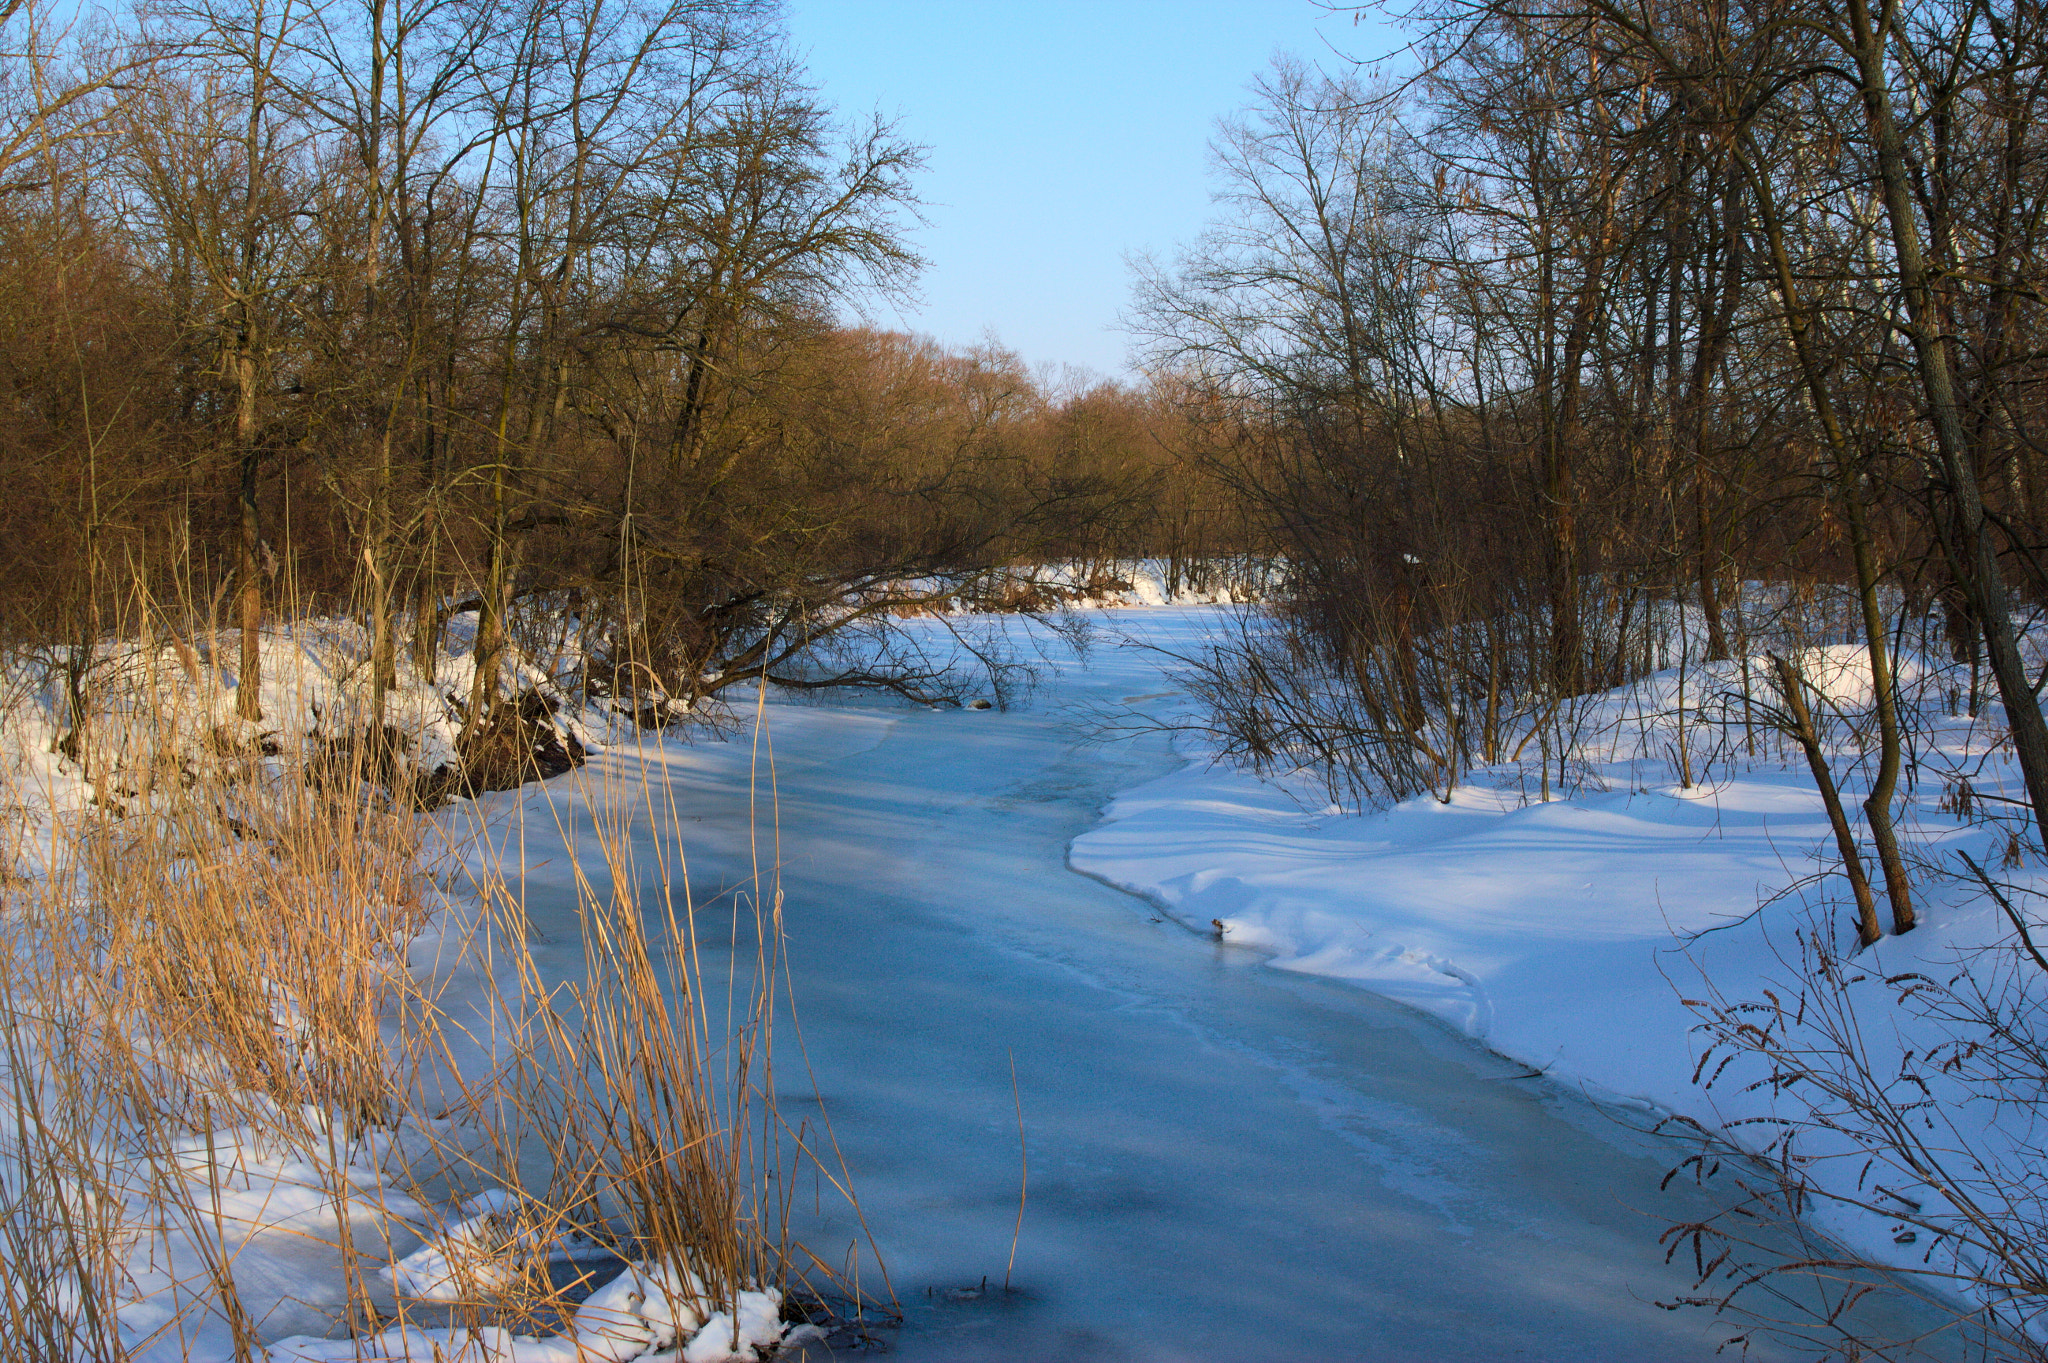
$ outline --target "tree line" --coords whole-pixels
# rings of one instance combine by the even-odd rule
[[[1892,670],[1905,622],[1935,612],[1955,658],[1984,666],[2010,726],[2036,827],[2048,826],[2048,741],[2023,632],[2048,594],[2044,448],[2044,232],[2048,230],[2048,10],[2030,0],[1561,0],[1533,5],[1436,0],[1409,13],[1419,71],[1399,81],[1278,61],[1216,143],[1222,215],[1178,260],[1147,267],[1135,316],[1155,366],[1182,384],[1199,458],[1246,500],[1293,569],[1286,646],[1241,663],[1236,735],[1249,750],[1339,750],[1385,793],[1445,787],[1464,766],[1502,760],[1514,732],[1555,728],[1573,698],[1649,671],[1679,602],[1699,621],[1701,660],[1739,658],[1768,637],[1743,616],[1741,582],[1847,588],[1846,630],[1867,650],[1875,681],[1876,763],[1865,815],[1899,926],[1912,924],[1911,897],[1891,826],[1903,745]],[[1334,679],[1343,712],[1291,709],[1279,699]]]
[[[963,350],[843,322],[849,306],[913,286],[921,152],[884,121],[840,119],[792,56],[774,4],[744,0],[178,0],[91,32],[63,31],[31,5],[10,16],[0,146],[0,557],[5,640],[85,667],[109,632],[135,628],[139,586],[165,630],[229,639],[240,715],[259,719],[263,631],[296,614],[346,614],[363,622],[371,727],[402,678],[433,684],[451,618],[474,612],[475,679],[449,698],[470,733],[504,707],[512,656],[573,618],[585,663],[570,682],[651,720],[745,679],[880,686],[945,700],[943,680],[877,660],[821,666],[815,645],[838,630],[992,584],[1017,563],[1237,549],[1226,501],[1178,461],[1180,411],[1154,393],[1100,380],[1050,381],[995,344]]]

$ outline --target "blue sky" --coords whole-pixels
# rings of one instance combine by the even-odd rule
[[[788,0],[788,28],[827,98],[849,113],[879,110],[931,151],[920,187],[930,225],[915,234],[914,244],[930,261],[916,304],[874,309],[876,324],[928,333],[951,345],[971,344],[991,331],[1033,365],[1074,364],[1111,376],[1123,372],[1127,339],[1113,328],[1130,292],[1125,256],[1148,249],[1165,256],[1198,233],[1210,208],[1206,147],[1218,118],[1243,104],[1247,82],[1280,50],[1332,63],[1381,55],[1399,42],[1390,29],[1294,0]]]

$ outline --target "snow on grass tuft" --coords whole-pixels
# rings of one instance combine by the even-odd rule
[[[275,1363],[510,1363],[621,1363],[679,1353],[683,1363],[752,1363],[783,1340],[780,1293],[772,1290],[739,1292],[734,1309],[704,1313],[709,1296],[692,1270],[655,1260],[631,1264],[577,1307],[567,1329],[550,1336],[522,1335],[501,1327],[423,1328],[398,1326],[365,1339],[335,1340],[296,1337],[277,1341],[267,1352]]]

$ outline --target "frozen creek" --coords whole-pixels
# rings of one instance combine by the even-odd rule
[[[884,705],[770,705],[790,969],[807,1060],[906,1321],[887,1335],[903,1360],[1707,1360],[1731,1322],[1654,1304],[1687,1290],[1689,1275],[1663,1266],[1658,1231],[1705,1208],[1658,1186],[1677,1149],[1630,1131],[1642,1115],[1608,1113],[1418,1015],[1345,985],[1264,968],[1254,953],[1218,944],[1067,868],[1065,851],[1115,793],[1179,763],[1161,735],[1106,745],[1090,742],[1072,707],[1166,692],[1156,655],[1102,644],[1015,712],[935,711]],[[698,899],[743,879],[749,848],[749,744],[746,738],[655,751],[680,813]],[[827,1185],[817,1201],[805,1175],[794,1232],[834,1263],[858,1240],[865,1290],[884,1286],[858,1222]],[[528,873],[528,911],[569,969],[579,956],[559,865]],[[818,1115],[790,1027],[776,1047],[783,1114],[791,1123]],[[1029,1148],[1029,1186],[1010,1293],[1000,1290],[1017,1220],[1020,1169],[1012,1064]],[[1152,627],[1185,640],[1200,613],[1144,612]],[[529,828],[567,788],[523,795]],[[725,899],[699,913],[701,940],[717,938]]]

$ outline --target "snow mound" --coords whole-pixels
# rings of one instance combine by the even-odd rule
[[[773,1289],[740,1292],[732,1310],[705,1311],[710,1301],[698,1276],[686,1266],[651,1259],[630,1265],[578,1307],[566,1331],[553,1337],[517,1335],[498,1327],[435,1329],[396,1327],[366,1339],[336,1340],[295,1337],[272,1344],[266,1354],[273,1363],[622,1363],[680,1352],[681,1363],[754,1363],[782,1342],[781,1294]],[[430,1247],[436,1255],[459,1254],[475,1239],[464,1230],[496,1213],[487,1213],[450,1230]],[[397,1266],[419,1260],[423,1271],[445,1259],[424,1259],[424,1249]],[[447,1280],[429,1278],[428,1285],[435,1288]]]

